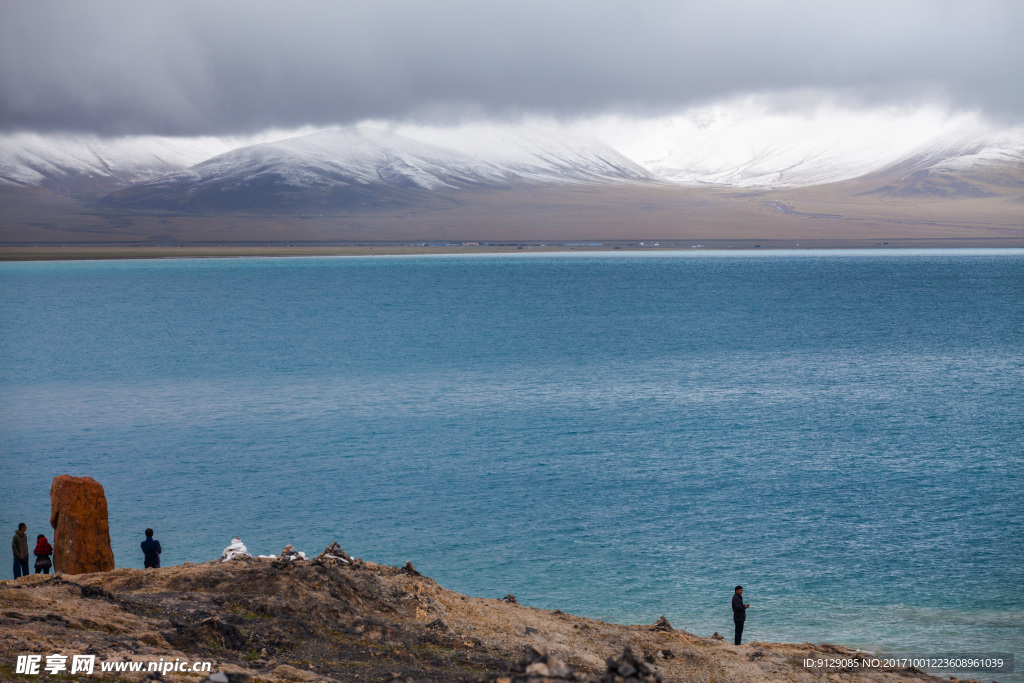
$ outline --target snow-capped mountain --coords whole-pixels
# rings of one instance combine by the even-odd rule
[[[1024,131],[1018,129],[996,137],[960,147],[937,148],[926,150],[878,172],[865,175],[860,180],[869,183],[876,178],[885,182],[868,193],[897,197],[973,197],[1008,196],[1024,201]]]
[[[555,180],[588,181],[653,180],[650,171],[587,131],[585,125],[578,128],[548,123],[534,122],[521,126],[506,126],[494,124],[477,124],[452,127],[398,126],[392,131],[399,135],[423,143],[440,146],[475,160],[476,164],[486,164],[498,169],[501,177],[546,182]]]
[[[92,136],[75,136],[67,135],[45,136],[28,133],[0,136],[0,184],[40,186],[61,194],[104,191],[151,179],[186,168],[230,149],[230,144],[218,138],[170,138],[151,136],[105,139]]]
[[[516,182],[592,182],[652,180],[649,172],[601,142],[582,136],[558,139],[523,132],[479,147],[462,136],[460,145],[426,142],[385,130],[363,127],[350,127],[240,148],[219,155],[194,166],[108,195],[104,203],[126,206],[189,210],[239,210],[272,207],[297,209],[330,206],[353,206],[410,201],[432,192],[503,186]]]
[[[1024,150],[1024,128],[1000,129],[973,113],[953,114],[937,106],[914,109],[853,109],[823,106],[812,110],[788,111],[775,109],[755,98],[724,105],[694,109],[675,116],[641,121],[606,119],[597,123],[605,140],[662,179],[679,184],[758,188],[796,187],[845,181],[902,166],[909,172],[955,162],[962,171],[980,163],[1017,163]]]
[[[911,149],[896,149],[871,145],[848,149],[841,143],[818,143],[774,146],[767,140],[756,146],[719,144],[712,139],[673,149],[669,154],[650,165],[651,171],[664,180],[690,185],[704,184],[751,188],[768,187],[772,188],[809,186],[849,180],[899,164],[910,162],[918,166],[924,166],[975,153],[984,145],[980,140],[968,137],[923,148]]]
[[[687,111],[668,117],[643,119],[606,117],[569,122],[535,119],[512,122],[434,126],[369,122],[334,130],[270,131],[251,138],[178,138],[138,137],[107,140],[93,137],[22,134],[0,136],[0,184],[44,187],[62,194],[111,193],[102,201],[108,205],[186,211],[272,209],[303,211],[327,207],[383,206],[418,201],[426,196],[535,183],[665,183],[692,186],[759,188],[796,187],[857,180],[859,193],[922,194],[952,196],[1020,195],[1024,166],[1024,128],[998,128],[978,115],[928,107],[913,109],[854,109],[823,105],[813,109],[781,110],[755,98]]]

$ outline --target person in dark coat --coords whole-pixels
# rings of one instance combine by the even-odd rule
[[[28,549],[28,543],[26,534],[27,526],[25,523],[20,523],[12,540],[12,550],[14,559],[13,566],[13,572],[15,580],[20,577],[29,575],[29,571],[28,560],[29,556]]]
[[[37,543],[34,550],[34,555],[36,556],[35,567],[35,574],[49,574],[49,571],[52,566],[52,562],[50,556],[53,552],[52,548],[44,535],[40,534],[37,538]]]
[[[160,555],[162,552],[161,543],[153,538],[154,532],[150,527],[145,530],[146,539],[141,543],[141,547],[144,553],[144,568],[160,568]]]
[[[742,600],[742,594],[743,590],[742,586],[736,586],[734,594],[732,598],[732,606],[735,628],[735,645],[740,645],[745,619],[745,615],[746,609],[750,607],[749,603],[744,604]]]

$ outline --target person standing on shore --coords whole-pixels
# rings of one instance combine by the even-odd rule
[[[28,557],[29,558],[26,530],[28,526],[24,523],[20,523],[12,540],[12,548],[14,560],[13,566],[14,579],[29,575]]]
[[[154,532],[150,527],[145,530],[146,539],[141,543],[141,547],[144,553],[144,568],[160,568],[160,555],[162,552],[161,543],[153,538]]]
[[[744,626],[746,609],[750,607],[749,603],[743,604],[742,597],[743,587],[738,585],[735,590],[732,600],[732,606],[735,628],[735,645],[740,645]]]
[[[48,574],[52,564],[50,556],[53,552],[52,548],[44,535],[40,534],[37,538],[37,543],[33,552],[36,557],[36,560],[34,565],[36,574]]]

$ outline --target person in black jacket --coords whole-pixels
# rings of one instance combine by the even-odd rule
[[[736,586],[734,594],[732,598],[732,606],[735,628],[735,645],[741,645],[741,638],[745,620],[745,615],[746,609],[750,607],[749,603],[744,604],[742,600],[742,594],[743,590],[742,586]]]
[[[29,574],[28,559],[29,555],[28,550],[28,544],[26,532],[27,528],[26,523],[20,523],[12,540],[12,548],[14,560],[13,567],[13,575],[15,579]]]
[[[144,553],[144,568],[160,568],[160,555],[162,552],[161,543],[153,538],[154,533],[152,529],[148,528],[145,530],[146,538],[140,545]]]

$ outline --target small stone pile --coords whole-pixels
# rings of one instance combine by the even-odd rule
[[[312,560],[314,564],[334,564],[338,563],[346,565],[352,564],[352,558],[336,541],[332,541],[321,553]]]
[[[290,565],[296,561],[301,560],[305,561],[307,559],[304,552],[296,551],[291,544],[287,544],[278,556],[270,555],[269,557],[274,560],[273,566],[278,569],[282,569]]]
[[[663,614],[652,626],[651,631],[671,632],[674,630],[669,622]]]
[[[305,553],[295,550],[291,544],[287,544],[278,557],[282,560],[289,561],[293,561],[299,559],[305,560],[306,558]]]
[[[662,674],[655,669],[652,665],[637,658],[627,646],[621,656],[617,658],[607,658],[607,673],[600,679],[601,683],[662,683],[663,679]]]

